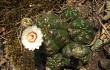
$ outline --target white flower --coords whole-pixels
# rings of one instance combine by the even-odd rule
[[[40,28],[36,28],[38,27],[35,25],[31,26],[30,26],[23,31],[21,40],[23,44],[25,47],[26,48],[28,48],[29,50],[40,49],[38,48],[42,45],[43,39],[42,40],[43,35]]]

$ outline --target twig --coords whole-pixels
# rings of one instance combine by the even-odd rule
[[[91,46],[95,43],[98,38],[99,40],[100,34],[100,29],[95,36],[92,42],[88,45],[86,46]]]
[[[99,5],[96,0],[92,0],[97,3],[96,4],[98,7]]]
[[[98,12],[100,14],[105,5],[105,2],[100,8]]]
[[[51,11],[52,9],[53,11],[53,7],[54,8],[62,1],[60,0],[52,7]]]
[[[88,0],[81,0],[81,4],[83,4]]]
[[[97,18],[99,21],[101,25],[104,29],[107,34],[108,34],[110,40],[110,35],[108,31],[105,29],[107,29],[102,23],[99,18],[98,16]]]
[[[6,38],[0,35],[0,37],[6,40],[8,40]]]

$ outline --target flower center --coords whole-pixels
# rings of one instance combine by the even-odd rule
[[[34,32],[30,32],[29,34],[28,32],[28,37],[27,38],[29,42],[35,42],[37,38],[37,34]]]

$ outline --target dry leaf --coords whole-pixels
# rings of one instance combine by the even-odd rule
[[[105,12],[108,14],[104,16],[103,19],[106,20],[110,18],[110,0],[107,0],[106,3],[106,7]]]
[[[5,29],[4,27],[0,27],[0,33],[1,33],[6,30]]]

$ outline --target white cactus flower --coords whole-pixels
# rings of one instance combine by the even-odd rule
[[[42,45],[43,39],[42,40],[43,35],[40,28],[36,28],[38,27],[35,25],[31,26],[30,26],[23,31],[21,39],[22,43],[25,47],[26,48],[28,48],[29,50],[40,49],[38,48]]]

